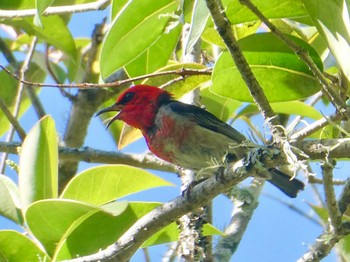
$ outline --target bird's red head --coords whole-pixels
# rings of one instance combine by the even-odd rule
[[[143,132],[146,132],[153,124],[157,113],[159,108],[162,104],[166,103],[171,100],[171,94],[166,91],[153,86],[141,85],[137,85],[128,89],[121,94],[117,99],[115,104],[109,107],[98,112],[97,115],[107,112],[116,111],[120,112],[108,123],[107,128],[111,125],[110,124],[116,120],[121,120],[134,127],[139,129]]]

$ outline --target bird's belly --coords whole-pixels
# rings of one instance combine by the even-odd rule
[[[237,144],[227,137],[221,134],[213,132],[207,129],[190,126],[184,126],[180,128],[171,129],[173,132],[162,132],[161,128],[147,143],[150,149],[154,154],[163,159],[176,165],[189,169],[196,170],[200,170],[204,168],[222,165],[225,161],[227,154],[234,155],[234,158],[240,158],[244,155],[237,151]]]

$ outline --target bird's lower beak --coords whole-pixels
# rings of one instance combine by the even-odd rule
[[[96,115],[97,116],[101,115],[101,114],[109,112],[120,111],[122,110],[124,106],[116,103],[116,104],[113,105],[104,109],[100,110]],[[120,114],[116,114],[108,123],[106,127],[107,130],[108,128],[114,121],[118,119],[118,115]]]

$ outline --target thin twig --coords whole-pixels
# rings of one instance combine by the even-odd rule
[[[28,53],[19,71],[19,79],[23,81],[19,81],[18,85],[18,89],[16,97],[14,106],[13,113],[12,115],[16,118],[18,116],[20,108],[23,93],[24,87],[24,86],[23,82],[25,78],[25,74],[27,70],[33,55],[37,41],[37,37],[34,37],[29,47]],[[4,173],[6,165],[6,160],[8,155],[5,153],[1,159],[0,168],[1,173]],[[11,125],[6,138],[6,141],[12,141],[14,133],[15,128]]]
[[[0,38],[0,48],[1,52],[11,66],[16,67],[17,63],[17,61],[13,53],[8,47],[7,45],[1,37]]]
[[[2,65],[0,65],[0,68],[4,70],[7,73],[18,81],[22,82],[22,83],[30,86],[39,87],[67,88],[90,89],[110,87],[115,87],[119,86],[136,81],[159,76],[170,75],[179,75],[184,78],[189,76],[198,75],[211,75],[212,71],[212,68],[198,69],[189,69],[185,68],[174,70],[153,73],[140,76],[128,79],[116,81],[111,83],[105,83],[101,84],[91,83],[69,84],[52,84],[32,82],[20,79],[17,75],[13,74],[12,72]]]
[[[343,118],[342,117],[342,116],[336,113],[328,117],[322,117],[324,118],[318,120],[296,132],[292,135],[290,137],[291,141],[300,141],[304,138],[312,134],[321,129],[329,124],[329,121],[337,121]]]
[[[111,0],[98,0],[93,2],[66,6],[59,6],[49,7],[44,11],[42,15],[45,16],[49,15],[66,14],[78,13],[82,12],[102,10],[106,8],[109,4]],[[24,10],[0,10],[0,18],[7,18],[12,19],[22,17],[20,18],[31,16],[35,16],[37,13],[37,9],[26,9]]]
[[[21,126],[16,117],[14,117],[1,97],[0,98],[0,108],[3,112],[6,117],[12,125],[14,129],[15,129],[19,136],[22,141],[24,140],[26,136],[26,132],[25,131]]]
[[[301,115],[297,115],[293,120],[286,128],[287,132],[287,134],[289,130],[293,130],[299,123],[301,121],[302,117]],[[316,94],[311,97],[310,101],[307,102],[307,105],[312,106],[314,106],[322,97],[322,92],[317,92]]]
[[[308,181],[309,184],[324,184],[323,179],[320,179],[314,176],[309,176]],[[333,185],[345,185],[347,181],[340,180],[336,179],[333,179],[332,182]]]

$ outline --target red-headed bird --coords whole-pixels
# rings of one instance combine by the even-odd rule
[[[249,150],[246,144],[253,145],[253,143],[249,141],[238,131],[205,110],[196,106],[183,103],[172,99],[172,95],[168,92],[153,86],[141,85],[136,85],[123,92],[117,99],[115,104],[98,112],[97,115],[107,112],[114,111],[119,111],[119,113],[111,119],[107,126],[107,128],[116,120],[121,120],[130,125],[140,130],[145,138],[150,151],[160,158],[181,167],[195,171],[200,171],[217,163],[223,164],[225,159],[232,162],[240,160],[246,155]],[[296,197],[298,192],[304,188],[304,184],[300,181],[285,174],[272,167],[269,171],[269,176],[268,181],[277,187],[287,195],[293,198]]]

